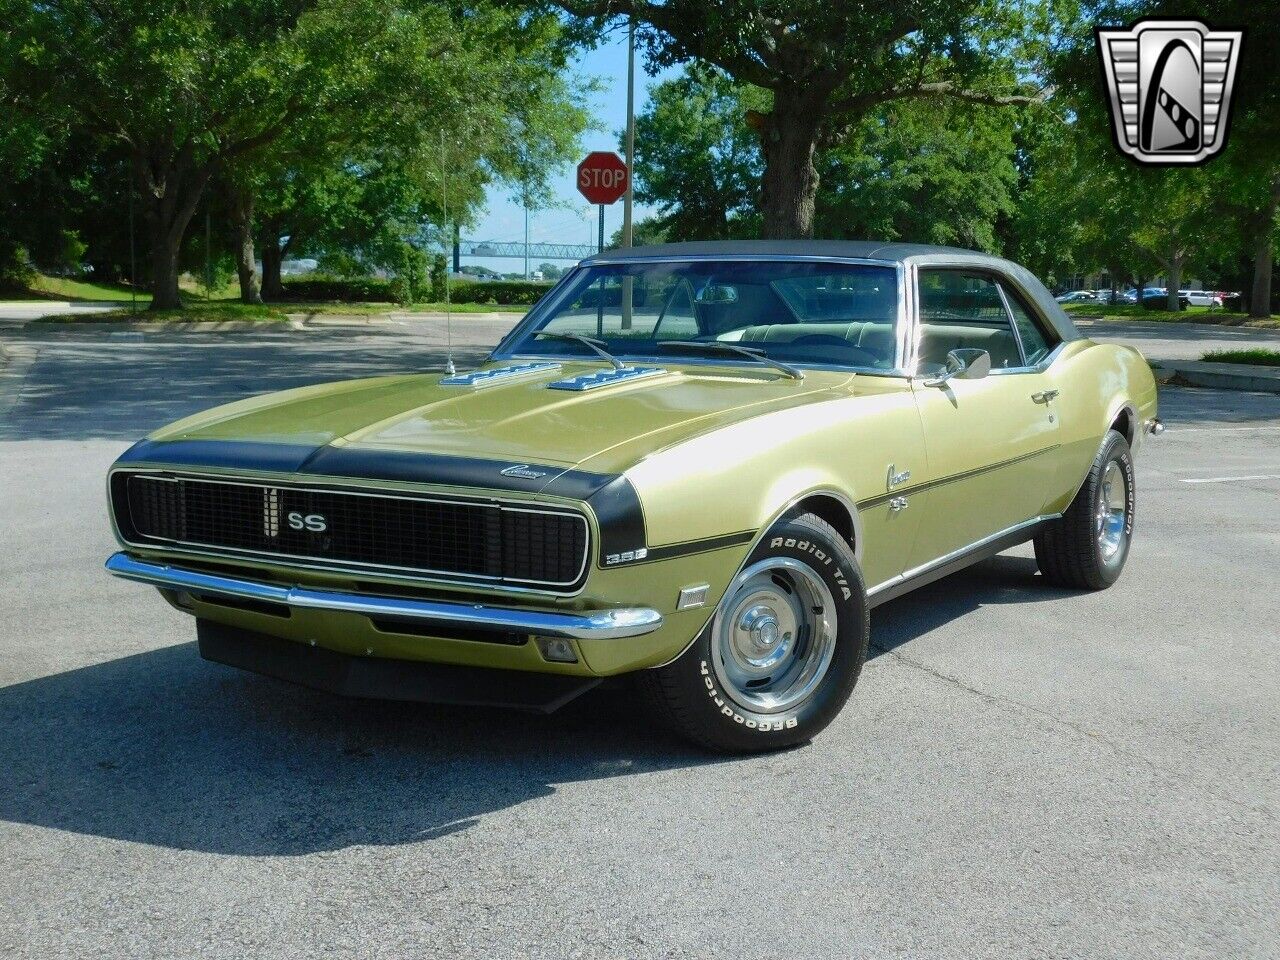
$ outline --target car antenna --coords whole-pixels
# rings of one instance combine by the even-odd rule
[[[450,235],[448,215],[447,168],[445,153],[445,132],[442,128],[441,133],[442,215],[445,238],[445,251],[446,263],[444,283],[444,299],[446,323],[447,356],[445,368],[446,375],[451,376],[455,374],[456,370],[452,356],[451,323],[451,311],[449,281],[449,260],[448,239]]]

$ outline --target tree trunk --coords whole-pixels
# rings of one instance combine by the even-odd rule
[[[241,302],[247,304],[262,304],[256,267],[253,233],[253,220],[254,198],[251,191],[231,187],[231,206],[235,228],[237,268]]]
[[[188,153],[180,153],[175,157],[162,151],[159,161],[140,150],[133,154],[134,175],[138,185],[143,216],[150,238],[152,310],[180,309],[183,305],[178,285],[180,248],[187,228],[211,173],[209,169],[192,169]]]
[[[1249,304],[1249,317],[1254,318],[1266,318],[1270,316],[1272,270],[1273,264],[1273,239],[1271,230],[1264,230],[1255,246],[1253,278]]]
[[[1176,312],[1180,309],[1179,293],[1185,256],[1181,254],[1173,254],[1168,262],[1167,267],[1167,286],[1166,305],[1168,310]]]
[[[160,229],[152,229],[151,248],[152,274],[151,281],[152,299],[149,310],[172,310],[181,309],[183,305],[178,284],[179,270],[178,265],[181,235],[174,236],[172,230]]]
[[[826,107],[826,95],[818,91],[783,88],[775,91],[773,111],[766,119],[762,133],[762,150],[764,161],[762,183],[763,237],[772,239],[807,238],[813,236],[815,200],[819,178],[814,162],[821,124]]]
[[[262,238],[262,257],[263,265],[261,294],[264,299],[273,300],[284,300],[286,293],[282,281],[281,269],[285,251],[279,242],[275,230],[265,229]]]

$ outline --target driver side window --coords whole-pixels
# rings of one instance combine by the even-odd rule
[[[992,369],[1013,368],[1023,366],[1018,344],[998,288],[993,280],[980,274],[949,270],[922,270],[919,274],[919,303],[920,325],[917,335],[918,373],[935,373],[945,368],[948,353],[954,349],[973,348],[984,350],[990,355]]]

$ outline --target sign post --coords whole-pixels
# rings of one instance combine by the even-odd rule
[[[614,203],[628,192],[630,181],[629,170],[625,162],[615,153],[607,151],[593,151],[577,167],[577,183],[580,193],[590,202],[599,206],[598,250],[602,251],[604,247],[604,207]],[[630,302],[624,302],[623,308],[626,321],[624,327],[630,327]]]

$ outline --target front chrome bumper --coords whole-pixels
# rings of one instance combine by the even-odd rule
[[[141,561],[119,551],[107,560],[106,570],[116,576],[169,589],[281,604],[289,607],[344,612],[430,624],[575,639],[617,639],[646,635],[660,628],[664,619],[657,611],[647,608],[616,608],[575,613],[535,611],[370,595],[282,586]]]

